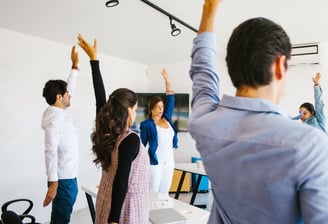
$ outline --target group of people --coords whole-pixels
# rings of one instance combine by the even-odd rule
[[[204,0],[202,15],[197,36],[193,42],[191,67],[189,75],[192,81],[192,112],[188,124],[188,129],[202,158],[205,170],[212,184],[213,202],[208,223],[325,223],[328,217],[326,209],[328,205],[328,140],[325,129],[325,120],[319,72],[313,78],[315,97],[315,107],[309,103],[305,103],[300,106],[300,118],[306,125],[293,121],[278,105],[284,90],[291,51],[291,45],[288,35],[281,26],[264,17],[248,19],[235,28],[228,42],[226,60],[229,75],[236,90],[236,96],[220,95],[220,78],[215,69],[216,53],[215,19],[221,0]],[[95,156],[94,163],[101,167],[102,173],[96,203],[96,223],[130,223],[143,224],[148,223],[148,215],[150,204],[150,190],[167,194],[170,188],[174,165],[173,149],[178,147],[177,131],[172,122],[174,103],[174,96],[166,70],[162,70],[166,95],[165,100],[155,95],[148,103],[148,118],[140,124],[140,134],[135,132],[131,128],[135,120],[138,103],[136,93],[126,88],[119,88],[113,91],[107,99],[98,59],[96,38],[92,45],[79,34],[77,43],[89,57],[96,103],[96,117],[95,128],[91,135],[92,149]],[[51,224],[60,223],[69,223],[72,210],[77,196],[78,140],[74,124],[66,109],[70,106],[70,98],[73,92],[78,71],[79,57],[75,46],[71,50],[72,69],[67,81],[59,80],[50,80],[44,85],[43,94],[49,106],[42,117],[42,127],[45,132],[45,154],[48,189],[44,202],[44,207],[52,203]],[[310,125],[317,127],[321,130],[310,127]]]
[[[96,103],[96,117],[95,128],[91,135],[92,143],[92,150],[95,156],[94,163],[100,165],[102,172],[96,204],[96,223],[147,223],[148,217],[150,190],[168,195],[174,168],[174,157],[173,150],[178,147],[177,130],[172,121],[174,105],[174,93],[171,88],[168,72],[163,68],[162,73],[165,82],[166,100],[158,96],[150,97],[148,104],[148,119],[140,123],[140,135],[130,129],[136,120],[137,96],[131,89],[121,88],[114,90],[106,101],[106,93],[97,56],[97,42],[95,38],[93,45],[89,43],[79,34],[77,42],[89,57]],[[77,180],[78,162],[78,140],[75,126],[66,109],[70,106],[70,99],[75,86],[75,82],[79,68],[79,57],[75,46],[73,46],[71,55],[72,65],[72,70],[66,82],[62,80],[48,80],[43,90],[43,95],[49,105],[43,115],[42,124],[45,134],[45,153],[48,182],[48,190],[43,204],[46,206],[52,202],[51,224],[60,223],[60,224],[69,223],[72,211],[78,192]],[[149,144],[148,154],[145,148]]]

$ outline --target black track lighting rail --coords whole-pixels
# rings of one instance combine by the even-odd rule
[[[164,14],[170,18],[174,20],[184,26],[197,33],[198,33],[198,30],[181,20],[165,10],[156,5],[151,2],[147,0],[139,0],[141,1],[148,5],[149,6]]]

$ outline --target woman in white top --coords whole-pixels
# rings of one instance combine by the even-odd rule
[[[177,149],[177,131],[172,121],[172,117],[174,106],[174,93],[170,88],[170,83],[168,75],[165,69],[162,70],[162,75],[165,81],[166,91],[166,96],[165,105],[163,99],[159,96],[154,96],[149,99],[148,104],[148,119],[140,123],[140,136],[144,146],[148,146],[148,153],[150,158],[151,168],[151,189],[156,192],[168,194],[172,180],[174,168],[174,158],[173,149]]]

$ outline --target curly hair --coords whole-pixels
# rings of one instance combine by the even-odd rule
[[[120,88],[113,91],[105,105],[101,109],[98,114],[96,118],[96,125],[95,129],[91,135],[92,144],[92,150],[96,157],[93,161],[96,165],[100,163],[103,170],[108,170],[111,163],[111,154],[115,147],[116,142],[118,138],[127,128],[127,124],[129,116],[128,109],[134,106],[137,102],[137,95],[132,91],[128,89],[124,88]]]

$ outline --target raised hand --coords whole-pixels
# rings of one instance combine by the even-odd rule
[[[171,94],[175,93],[171,90],[171,86],[168,74],[166,70],[164,69],[163,68],[161,73],[165,81],[166,94]]]
[[[161,73],[165,81],[165,82],[169,82],[169,77],[167,71],[164,69],[163,68]]]
[[[73,46],[71,51],[71,55],[72,67],[74,69],[78,68],[79,60],[78,51],[77,53],[76,46]]]
[[[312,78],[314,85],[320,85],[320,80],[321,76],[320,72],[317,72],[315,76],[313,77]]]
[[[202,16],[198,32],[199,34],[205,32],[213,32],[214,30],[214,23],[218,4],[224,0],[204,0]]]
[[[91,60],[97,60],[97,53],[98,55],[97,48],[97,41],[95,38],[93,45],[92,45],[85,40],[80,33],[77,38],[78,38],[78,43],[81,48],[86,52],[90,59]]]

